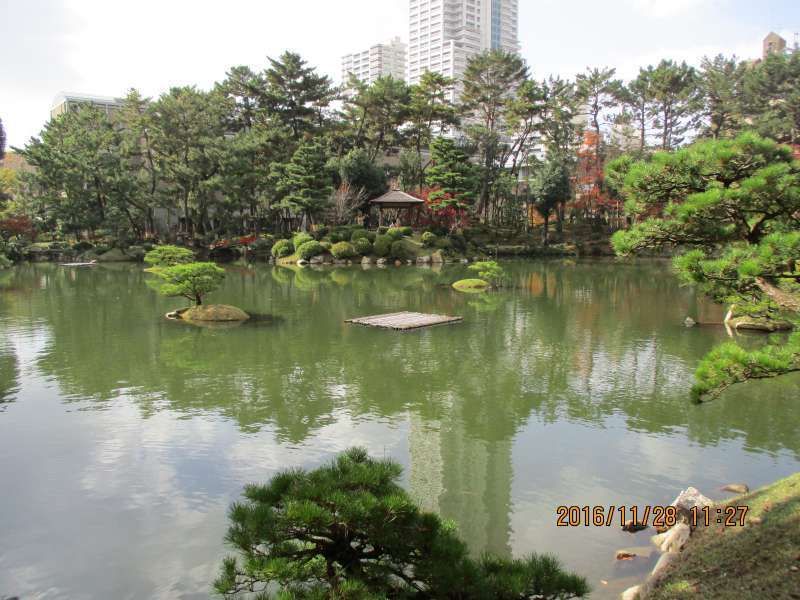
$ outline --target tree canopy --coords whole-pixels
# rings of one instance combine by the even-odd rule
[[[731,312],[768,320],[789,316],[796,321],[800,310],[800,165],[792,156],[791,149],[753,134],[743,134],[732,140],[705,140],[678,151],[657,153],[650,161],[624,162],[609,167],[618,182],[623,171],[622,193],[627,199],[626,207],[630,215],[641,219],[628,230],[617,232],[613,238],[614,248],[620,256],[665,247],[683,248],[673,263],[680,277],[718,301],[732,304]],[[730,345],[713,352],[699,368],[693,394],[696,399],[715,395],[732,383],[750,378],[782,373],[800,368],[800,349],[794,336],[792,342],[777,353],[768,349],[752,354]]]
[[[226,597],[329,598],[375,599],[379,598],[528,599],[564,599],[584,596],[590,590],[583,578],[564,572],[554,557],[536,554],[516,561],[486,555],[477,561],[469,557],[465,544],[457,537],[453,525],[442,521],[437,515],[421,511],[398,484],[402,468],[390,459],[372,460],[363,448],[353,448],[313,471],[291,470],[276,474],[268,484],[246,486],[243,502],[234,503],[229,512],[231,524],[226,539],[240,556],[226,558],[215,589]]]

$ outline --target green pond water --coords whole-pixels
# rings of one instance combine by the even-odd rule
[[[240,265],[228,266],[226,284],[209,301],[234,304],[265,318],[236,328],[210,329],[166,320],[162,315],[183,302],[159,297],[148,286],[140,265],[114,265],[75,269],[43,264],[22,266],[0,274],[0,594],[27,598],[207,598],[225,548],[226,510],[247,482],[262,481],[287,467],[315,467],[353,444],[399,461],[405,468],[403,483],[423,507],[455,521],[474,553],[487,549],[506,555],[548,550],[591,581],[595,598],[614,597],[653,565],[654,558],[615,562],[616,549],[647,545],[652,530],[632,535],[613,527],[556,527],[557,506],[669,504],[681,489],[692,484],[714,499],[724,498],[719,486],[737,481],[759,486],[800,469],[800,377],[741,385],[713,403],[695,407],[687,399],[698,358],[727,336],[722,326],[682,327],[684,316],[719,322],[722,311],[679,285],[664,262],[617,265],[610,261],[508,262],[514,285],[487,295],[458,294],[447,284],[466,275],[464,267],[306,270]],[[464,322],[405,334],[345,324],[347,318],[408,309],[462,315]],[[750,345],[764,338],[738,338]]]

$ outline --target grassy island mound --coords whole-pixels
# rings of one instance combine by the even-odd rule
[[[180,318],[190,321],[213,322],[223,322],[246,321],[251,317],[245,312],[234,306],[218,304],[211,304],[209,305],[200,305],[189,308],[180,314]]]
[[[727,527],[717,523],[715,513],[710,526],[698,528],[674,565],[669,568],[664,577],[647,596],[648,600],[683,600],[708,598],[738,600],[773,598],[792,598],[800,588],[800,473],[797,473],[751,493],[739,496],[718,506],[724,511],[726,506],[748,506],[744,526]]]
[[[490,287],[489,283],[481,279],[472,278],[470,279],[462,279],[452,284],[452,287],[458,291],[468,293],[477,293],[486,291]]]

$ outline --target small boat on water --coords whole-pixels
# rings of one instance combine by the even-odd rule
[[[94,266],[98,264],[96,260],[93,260],[89,262],[81,262],[63,263],[59,263],[59,266],[70,267],[81,267]]]

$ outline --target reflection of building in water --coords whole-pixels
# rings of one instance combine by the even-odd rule
[[[487,550],[503,556],[510,556],[510,499],[512,475],[511,440],[487,441],[470,436],[464,429],[464,423],[457,417],[430,422],[417,415],[412,415],[409,437],[410,465],[410,493],[424,510],[437,512],[442,517],[456,522],[461,536],[475,554]]]

